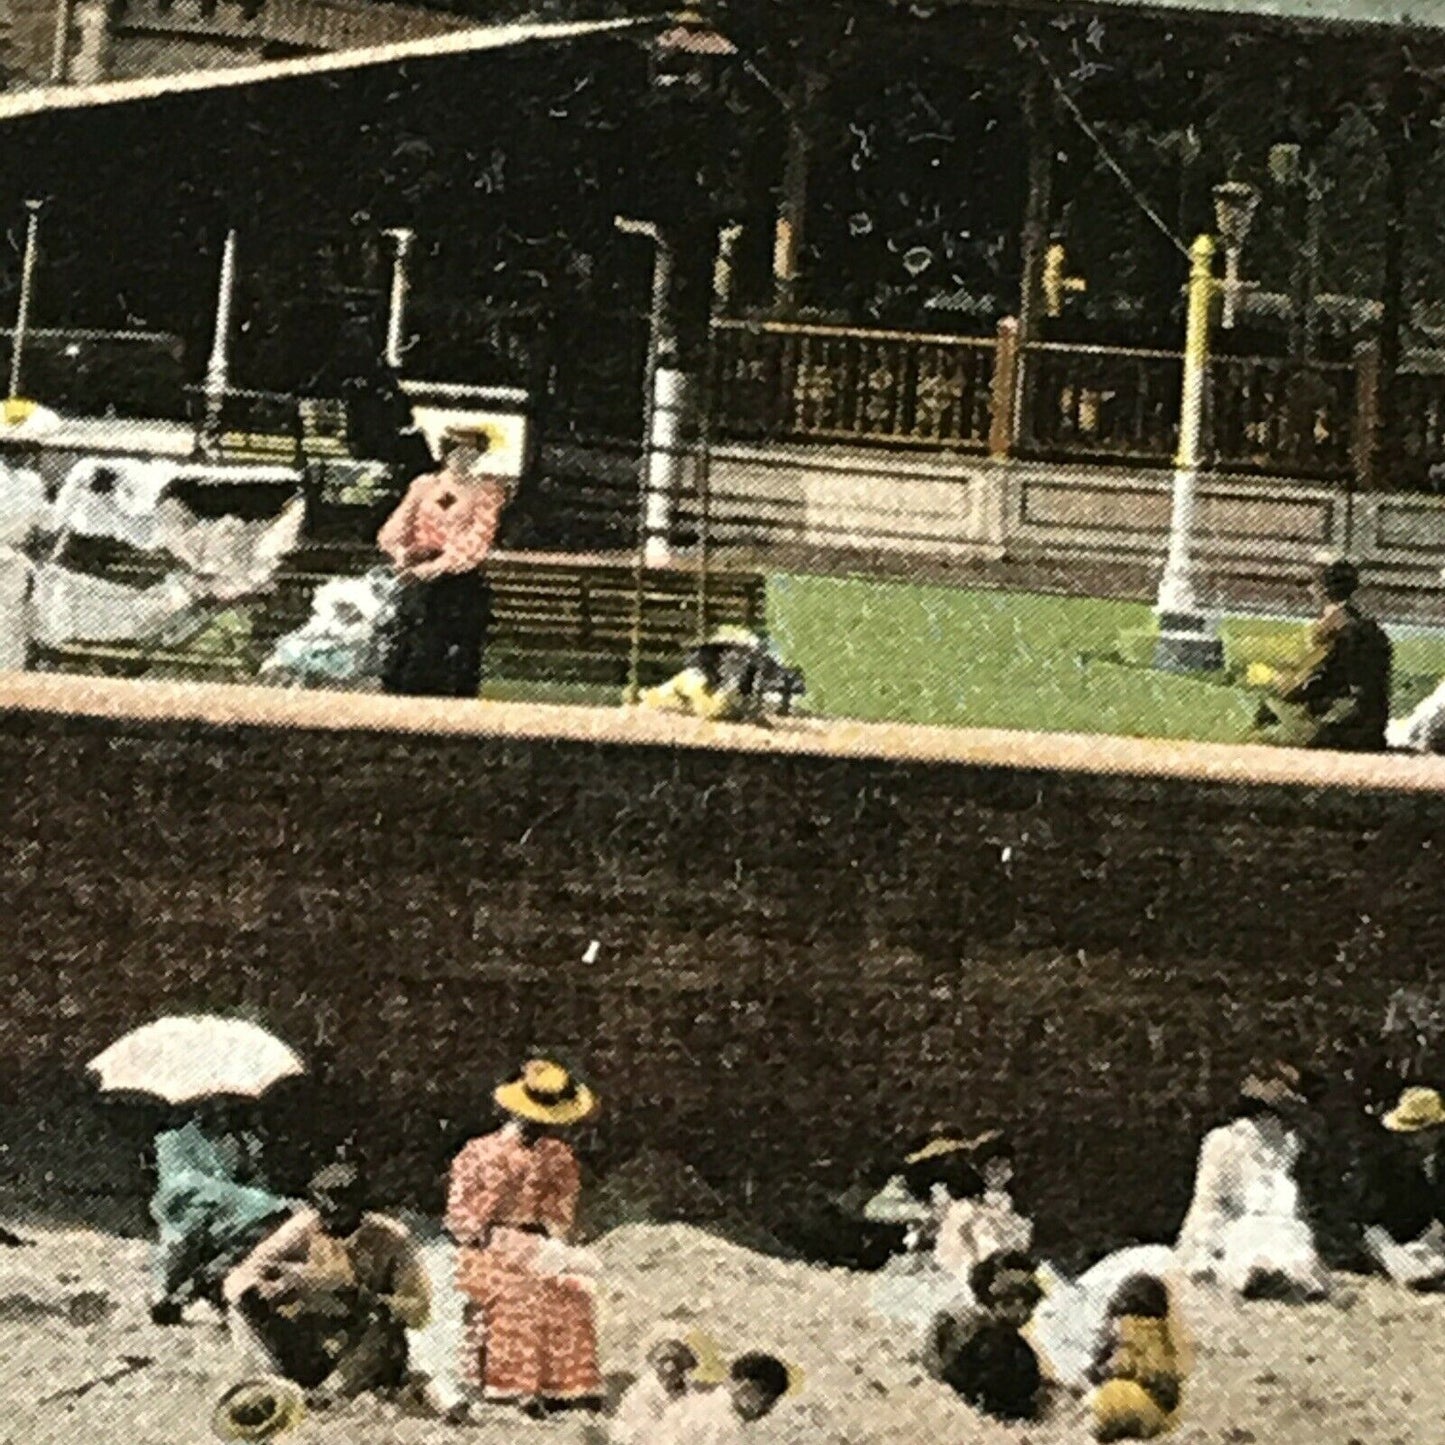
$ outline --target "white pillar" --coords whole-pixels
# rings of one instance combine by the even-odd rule
[[[687,400],[687,378],[683,372],[671,365],[660,365],[655,369],[653,402],[650,412],[650,433],[647,443],[644,562],[648,566],[666,565],[671,555],[669,539],[674,508],[681,489],[684,460],[682,439],[684,414]]]
[[[388,366],[395,371],[400,371],[403,361],[405,313],[409,288],[408,259],[416,233],[404,228],[394,228],[383,233],[394,242],[393,267],[385,358]]]
[[[21,397],[22,366],[24,352],[27,341],[36,267],[38,256],[38,236],[40,215],[44,202],[32,198],[24,203],[28,214],[26,242],[23,259],[20,292],[12,348],[9,388],[9,400],[14,401]]]
[[[229,230],[223,247],[212,347],[205,378],[205,428],[207,441],[212,443],[218,438],[224,399],[229,383],[229,346],[235,282],[236,248],[236,231]]]

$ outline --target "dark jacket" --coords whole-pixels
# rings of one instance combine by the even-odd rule
[[[966,1321],[936,1320],[924,1353],[931,1372],[975,1409],[1000,1420],[1026,1420],[1036,1418],[1040,1410],[1041,1372],[1036,1353],[1015,1327],[984,1316]]]
[[[1364,1225],[1381,1225],[1397,1243],[1404,1244],[1419,1238],[1435,1220],[1445,1222],[1445,1166],[1438,1170],[1433,1180],[1428,1176],[1418,1155],[1402,1140],[1386,1135],[1372,1152],[1362,1213]]]
[[[1351,602],[1330,605],[1311,630],[1311,654],[1304,668],[1282,689],[1282,699],[1303,709],[1313,726],[1304,746],[1349,751],[1383,751],[1389,714],[1392,647],[1383,629]]]

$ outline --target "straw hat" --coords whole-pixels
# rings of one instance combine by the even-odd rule
[[[306,1415],[302,1390],[288,1379],[262,1377],[244,1381],[227,1390],[214,1409],[211,1422],[213,1433],[223,1440],[267,1440],[293,1429]]]
[[[443,438],[447,444],[465,447],[484,453],[497,448],[504,440],[502,433],[496,426],[485,423],[455,424],[444,427]]]
[[[1243,1080],[1239,1091],[1241,1098],[1273,1108],[1288,1104],[1302,1105],[1307,1102],[1301,1090],[1301,1076],[1294,1067],[1281,1061],[1276,1061],[1253,1071]]]
[[[695,1385],[705,1388],[725,1385],[731,1379],[731,1366],[716,1340],[702,1330],[695,1329],[687,1333],[683,1341],[699,1363],[691,1376]],[[788,1375],[788,1387],[784,1395],[791,1397],[796,1395],[803,1389],[804,1379],[802,1371],[792,1362],[780,1359]]]
[[[971,1153],[1002,1138],[1004,1133],[999,1129],[992,1129],[970,1138],[941,1132],[913,1152],[905,1156],[904,1163],[909,1166],[957,1153]]]
[[[1432,1088],[1410,1087],[1404,1089],[1394,1110],[1384,1116],[1382,1121],[1385,1128],[1393,1132],[1402,1133],[1417,1132],[1445,1125],[1445,1102],[1438,1091]]]
[[[516,1117],[537,1123],[562,1126],[580,1122],[596,1110],[596,1095],[561,1065],[550,1060],[534,1059],[525,1063],[518,1078],[497,1087],[493,1096],[500,1107]]]

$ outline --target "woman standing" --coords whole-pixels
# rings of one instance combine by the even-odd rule
[[[532,1415],[544,1415],[550,1406],[573,1404],[597,1405],[604,1391],[598,1365],[592,1288],[564,1243],[573,1226],[580,1185],[575,1153],[554,1131],[580,1123],[595,1111],[595,1095],[557,1063],[532,1059],[516,1079],[497,1088],[494,1098],[510,1119],[499,1131],[466,1144],[452,1165],[446,1224],[459,1246],[458,1285],[467,1301],[467,1337],[463,1365],[465,1377],[489,1399],[517,1403]]]
[[[420,696],[476,697],[481,680],[483,654],[490,617],[491,595],[482,566],[493,544],[509,494],[506,482],[486,469],[487,432],[460,428],[447,431],[448,449],[442,471],[413,480],[399,507],[382,527],[377,538],[379,548],[390,558],[404,584],[397,603],[396,634],[382,680],[387,693]]]

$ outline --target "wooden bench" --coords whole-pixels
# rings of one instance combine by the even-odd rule
[[[546,679],[623,685],[628,676],[635,607],[634,562],[619,556],[497,552],[487,566],[493,597],[493,617],[487,652],[487,673],[522,680]],[[378,563],[374,551],[350,545],[305,546],[286,563],[273,592],[243,605],[252,623],[248,643],[237,655],[212,655],[184,643],[173,646],[74,643],[39,650],[35,665],[43,670],[135,677],[158,674],[241,681],[253,676],[279,637],[306,622],[316,586],[338,575],[358,575]],[[657,681],[675,671],[700,635],[700,604],[706,604],[706,631],[726,624],[761,630],[765,626],[766,579],[757,572],[712,572],[701,598],[697,568],[684,564],[646,570],[643,587],[640,668],[643,682]],[[115,580],[145,580],[121,569],[110,569]]]

